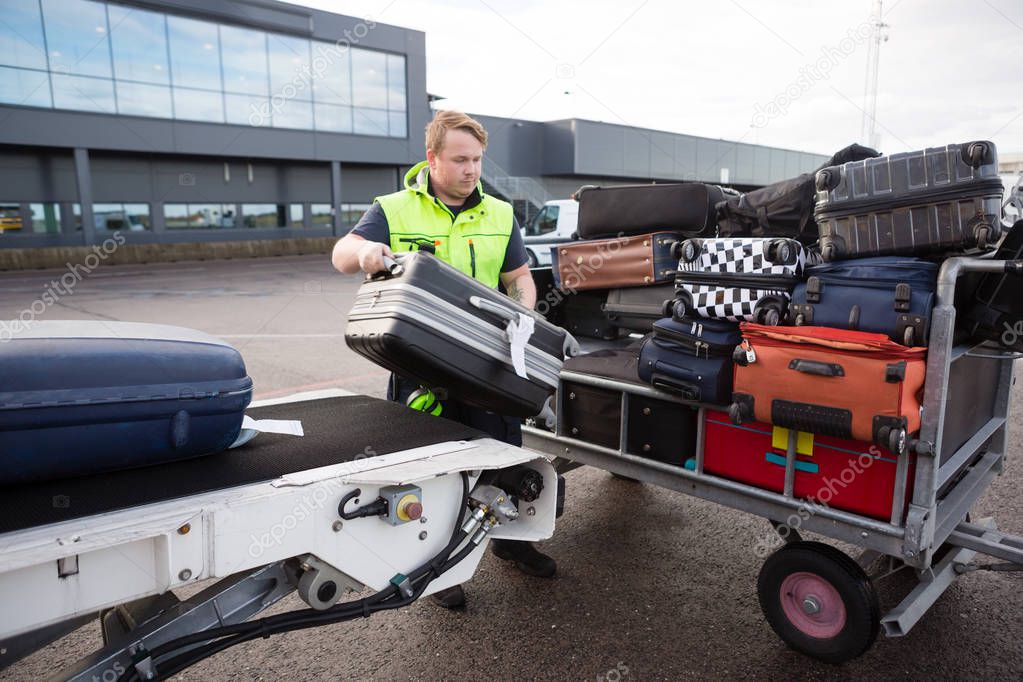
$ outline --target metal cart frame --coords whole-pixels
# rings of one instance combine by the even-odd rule
[[[606,448],[573,438],[559,429],[552,433],[529,426],[524,428],[524,446],[556,456],[560,471],[588,465],[704,499],[769,519],[787,542],[801,540],[786,521],[797,515],[799,527],[864,549],[857,561],[863,568],[886,555],[916,570],[919,583],[897,606],[879,619],[886,636],[905,636],[959,575],[970,570],[968,565],[977,553],[993,556],[1023,569],[1023,537],[1001,533],[990,519],[977,523],[966,522],[967,514],[1003,468],[1007,441],[1007,421],[1016,355],[985,346],[954,344],[956,282],[964,273],[1020,273],[1023,262],[959,257],[946,260],[938,274],[937,303],[931,319],[921,431],[899,458],[891,520],[885,522],[813,503],[813,513],[806,514],[807,501],[793,496],[796,465],[796,431],[789,434],[783,493],[775,493],[704,472],[704,412],[717,406],[700,405],[694,470],[653,461],[627,450],[629,395],[640,395],[692,406],[696,404],[653,388],[563,370],[559,390],[567,381],[621,392],[621,435],[618,449]],[[976,363],[980,362],[994,383],[993,393],[979,415],[971,403],[972,422],[948,418],[952,411],[964,409],[975,396],[960,396],[958,382],[977,385]],[[910,500],[905,498],[909,473],[909,448],[917,453]],[[558,412],[564,414],[565,391],[558,390]]]

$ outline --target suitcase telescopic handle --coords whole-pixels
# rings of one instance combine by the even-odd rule
[[[802,373],[826,377],[841,377],[845,376],[844,368],[840,364],[822,362],[803,359],[792,359],[789,364],[789,368]]]
[[[392,275],[400,275],[403,270],[403,266],[396,260],[386,256],[382,256],[383,263],[387,272]]]

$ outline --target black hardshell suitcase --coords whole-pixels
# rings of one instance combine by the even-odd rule
[[[716,230],[716,204],[737,193],[733,190],[700,183],[688,182],[601,187],[589,185],[581,187],[574,195],[579,203],[577,230],[580,239],[589,239],[641,234],[662,230],[681,231],[692,237],[713,235]]]
[[[348,317],[345,339],[350,348],[379,365],[433,389],[443,389],[449,397],[507,416],[530,417],[542,413],[549,397],[555,392],[563,360],[578,353],[578,345],[571,335],[493,289],[464,274],[427,252],[399,254],[390,273],[367,280],[360,288]],[[524,349],[526,378],[517,375],[506,331],[509,320],[518,320],[521,314],[533,318],[534,330]]]
[[[1013,262],[1005,273],[983,275],[976,292],[976,301],[965,317],[970,331],[977,337],[987,339],[1016,352],[1023,352],[1023,279],[1020,275],[1023,269],[1023,220],[1016,222],[1008,232],[994,255],[994,259]]]
[[[675,284],[671,283],[647,287],[631,287],[610,290],[603,308],[605,315],[611,322],[619,327],[633,332],[646,333],[651,332],[654,322],[666,316],[665,307],[673,301],[675,293]]]
[[[820,234],[820,250],[825,261],[880,255],[916,255],[986,246],[997,242],[1001,234],[1000,218],[1003,186],[998,174],[996,148],[992,142],[976,141],[856,161],[819,170],[815,179],[817,194],[814,215]]]
[[[123,322],[54,320],[34,322],[26,327],[16,322],[0,324],[7,333],[0,338],[0,484],[57,479],[148,466],[209,455],[227,449],[238,437],[253,385],[239,352],[225,342],[195,330],[165,325]]]

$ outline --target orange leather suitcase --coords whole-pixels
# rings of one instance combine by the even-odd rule
[[[907,437],[920,429],[920,410],[926,367],[926,349],[905,347],[892,341],[887,335],[823,327],[773,327],[742,323],[743,342],[735,352],[736,371],[730,415],[736,424],[754,420],[831,437],[873,442],[898,454],[905,450]]]

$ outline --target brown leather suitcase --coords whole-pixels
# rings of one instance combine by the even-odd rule
[[[605,289],[636,286],[648,286],[674,280],[678,267],[678,258],[672,256],[672,245],[684,238],[680,232],[657,232],[643,235],[618,237],[612,239],[579,241],[563,244],[552,252],[552,266],[557,286],[566,291]]]

